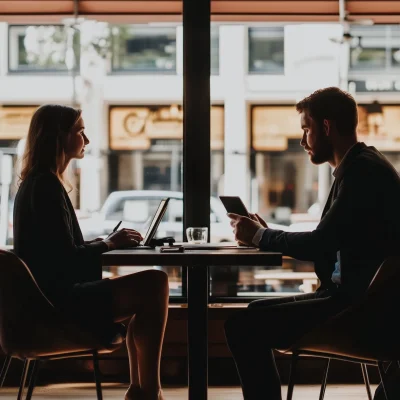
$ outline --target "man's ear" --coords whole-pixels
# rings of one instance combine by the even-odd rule
[[[325,119],[323,121],[323,126],[324,132],[326,136],[330,136],[330,135],[332,131],[333,124],[331,120]]]

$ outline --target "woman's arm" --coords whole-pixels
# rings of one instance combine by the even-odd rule
[[[108,250],[107,244],[103,241],[96,241],[86,244],[77,245],[74,236],[74,228],[64,196],[64,189],[61,183],[56,176],[49,173],[38,176],[32,184],[31,203],[32,212],[37,222],[37,232],[38,238],[46,245],[46,251],[63,260],[67,260],[71,266],[76,266],[84,264],[93,264],[94,260],[98,264],[101,254]]]

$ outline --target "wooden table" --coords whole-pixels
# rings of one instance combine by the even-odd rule
[[[138,249],[116,250],[102,254],[103,266],[181,266],[187,268],[188,331],[188,400],[206,400],[208,388],[208,310],[209,288],[209,266],[251,266],[255,265],[272,266],[282,266],[282,257],[281,253],[261,251],[257,249],[249,249],[231,248],[216,250],[187,250],[183,253],[160,253],[159,249],[149,250]]]

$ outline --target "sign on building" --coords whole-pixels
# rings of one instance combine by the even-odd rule
[[[136,106],[132,107],[118,106],[114,106],[110,108],[110,121],[109,144],[111,150],[149,150],[152,140],[169,139],[181,140],[183,137],[183,111],[181,106],[177,105],[170,106]],[[211,150],[222,150],[224,146],[224,110],[223,106],[211,106]]]

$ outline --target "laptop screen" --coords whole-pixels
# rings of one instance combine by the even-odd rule
[[[162,219],[166,211],[168,204],[170,198],[163,198],[160,203],[155,213],[147,231],[142,243],[143,243],[144,246],[150,246],[150,243],[153,238]]]

